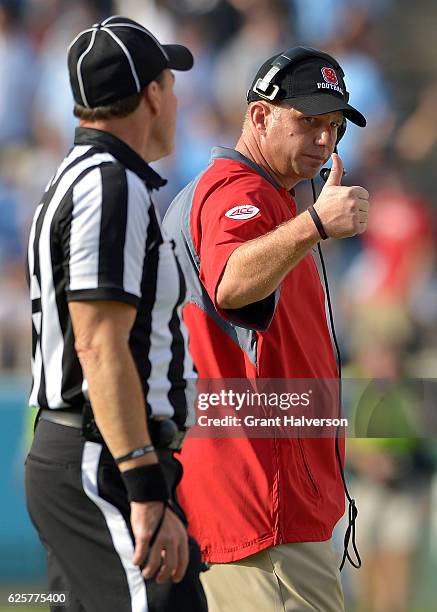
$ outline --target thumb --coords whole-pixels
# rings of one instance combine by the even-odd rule
[[[343,164],[341,159],[339,155],[333,152],[332,157],[332,167],[328,178],[325,184],[327,186],[340,186],[342,181],[343,173]]]

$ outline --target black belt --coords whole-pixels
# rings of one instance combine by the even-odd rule
[[[168,448],[174,450],[179,450],[186,434],[184,430],[178,430],[176,424],[170,419],[159,420],[151,419],[148,425],[152,442],[158,448]],[[81,412],[59,409],[40,409],[39,419],[51,422],[60,425],[76,428],[82,431],[83,423],[83,416]]]
[[[81,412],[61,410],[49,409],[41,409],[39,416],[39,419],[51,422],[57,424],[75,428],[82,429],[83,416]]]

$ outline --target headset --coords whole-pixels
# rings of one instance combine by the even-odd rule
[[[271,102],[277,98],[280,88],[276,81],[279,73],[291,65],[307,59],[318,58],[324,60],[334,67],[343,80],[344,72],[338,63],[332,56],[314,48],[300,46],[289,49],[275,58],[265,75],[257,80],[251,89],[260,97]],[[336,455],[345,493],[349,503],[348,514],[348,524],[344,538],[344,552],[340,567],[342,571],[346,558],[355,569],[361,567],[361,559],[355,542],[356,520],[358,513],[355,500],[351,498],[346,482],[340,453],[339,444],[340,426],[336,430],[335,445]],[[320,244],[317,244],[322,270],[332,335],[337,355],[339,382],[339,418],[341,414],[341,388],[342,382],[341,355],[335,331],[332,306],[331,302],[326,268]],[[337,152],[337,146],[344,135],[348,124],[345,117],[337,132],[337,138],[334,151]],[[321,168],[320,177],[326,182],[329,176],[330,168]],[[317,199],[314,179],[311,180],[314,203]],[[357,561],[353,560],[349,553],[349,544],[351,544]],[[345,89],[345,101],[349,102],[349,94]],[[247,101],[249,102],[250,89],[247,93]]]
[[[271,102],[277,98],[280,88],[276,82],[279,73],[283,71],[292,64],[296,64],[307,59],[318,58],[324,60],[333,66],[344,81],[344,71],[335,59],[328,54],[314,48],[301,46],[291,48],[275,58],[273,62],[265,75],[257,80],[252,89],[258,96]],[[347,125],[347,121],[344,117],[342,123],[338,130],[337,134],[336,147],[344,135]],[[345,98],[346,104],[349,100],[349,94],[345,89]],[[248,90],[247,95],[248,102],[250,90]]]

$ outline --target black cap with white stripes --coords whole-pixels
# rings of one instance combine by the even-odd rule
[[[193,57],[189,49],[181,45],[161,45],[149,30],[133,20],[119,16],[112,16],[82,32],[73,40],[68,49],[68,65],[71,85],[75,102],[88,108],[107,105],[141,91],[143,87],[157,77],[161,71],[167,68],[178,70],[190,70],[193,64]]]

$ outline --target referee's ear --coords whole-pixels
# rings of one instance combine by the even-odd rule
[[[160,112],[162,97],[164,94],[164,70],[153,80],[144,87],[143,93],[145,100],[149,107],[151,111],[153,116],[157,116]]]
[[[148,85],[144,87],[143,92],[143,96],[145,101],[151,112],[152,116],[157,116],[159,113],[160,107],[161,93],[159,85],[156,81],[151,81]]]

